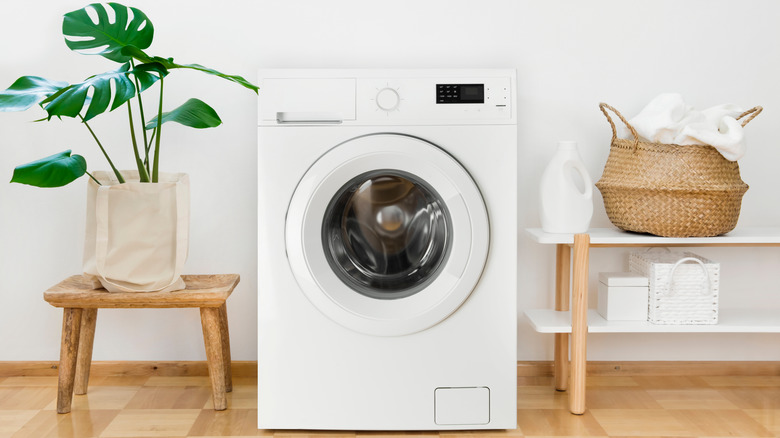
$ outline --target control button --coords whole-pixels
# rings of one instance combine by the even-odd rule
[[[376,102],[379,108],[386,111],[391,111],[396,110],[398,106],[400,101],[400,97],[398,93],[395,89],[391,88],[384,88],[377,93],[376,98]]]

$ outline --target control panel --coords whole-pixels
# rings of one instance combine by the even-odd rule
[[[464,122],[477,123],[501,123],[513,118],[511,77],[465,77],[427,77],[358,78],[356,86],[357,120],[365,122],[373,121],[387,123],[402,121],[410,123],[460,123]]]
[[[436,104],[462,104],[485,103],[485,88],[484,84],[436,84]]]
[[[267,91],[261,94],[259,100],[259,117],[262,123],[277,125],[284,124],[420,124],[510,124],[515,120],[513,71],[474,70],[475,75],[436,75],[424,70],[418,77],[417,71],[400,71],[388,70],[389,75],[369,74],[375,72],[355,70],[336,73],[327,71],[325,76],[317,76],[315,71],[312,76],[266,77],[261,84]]]

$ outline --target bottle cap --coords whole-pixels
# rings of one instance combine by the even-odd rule
[[[558,149],[563,150],[576,150],[577,148],[577,142],[575,141],[559,141],[558,144]]]

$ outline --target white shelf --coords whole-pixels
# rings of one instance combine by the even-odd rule
[[[646,321],[606,321],[596,310],[590,309],[588,313],[588,333],[780,333],[780,311],[776,309],[720,309],[718,325],[659,325],[650,323]],[[571,333],[571,315],[569,311],[559,311],[544,309],[532,309],[524,312],[536,331],[542,333]]]
[[[590,236],[590,246],[601,245],[615,246],[626,245],[688,245],[692,246],[711,245],[743,245],[747,246],[780,245],[780,228],[776,227],[769,228],[738,228],[724,235],[713,237],[700,237],[672,238],[627,232],[614,228],[594,228],[587,231]],[[535,242],[543,244],[573,244],[574,234],[562,234],[546,233],[540,228],[527,228],[526,232]]]
[[[586,314],[576,314],[578,324],[583,323],[581,319],[587,317],[587,327],[571,335],[571,366],[565,359],[565,351],[560,349],[564,345],[556,336],[555,350],[556,385],[565,386],[565,377],[569,372],[572,390],[569,394],[571,413],[582,414],[585,410],[585,373],[587,361],[586,342],[588,333],[780,333],[780,309],[720,309],[718,325],[658,325],[643,321],[607,321],[595,310],[588,310]],[[568,275],[574,286],[572,293],[576,304],[578,296],[587,305],[588,266],[591,248],[668,246],[687,247],[717,246],[724,247],[780,247],[780,227],[764,228],[751,228],[741,227],[721,236],[707,237],[669,238],[622,231],[615,228],[595,228],[587,230],[588,242],[583,241],[571,251],[566,246],[564,251],[556,251],[556,277]],[[543,333],[572,333],[572,313],[568,311],[559,311],[544,309],[532,309],[524,312],[536,331]],[[531,239],[540,244],[574,245],[574,234],[559,234],[547,233],[539,228],[530,228],[525,231]],[[562,256],[570,256],[576,274],[562,270],[570,267],[568,260],[563,262]],[[581,312],[584,306],[579,302],[576,308]],[[562,297],[556,293],[556,302],[560,303]]]

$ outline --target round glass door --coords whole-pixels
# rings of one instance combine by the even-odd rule
[[[338,145],[326,153],[309,168],[293,194],[287,214],[285,234],[288,258],[295,279],[310,302],[327,317],[350,329],[370,335],[395,336],[417,332],[432,327],[448,317],[466,300],[479,280],[487,258],[489,239],[488,219],[482,195],[468,173],[454,158],[438,147],[419,138],[396,134],[374,134],[356,138]]]
[[[422,290],[434,280],[442,268],[451,248],[452,227],[446,205],[436,191],[418,177],[399,170],[378,170],[363,173],[347,183],[336,193],[325,212],[322,230],[323,244],[328,262],[335,273],[345,284],[361,294],[375,299],[398,299],[412,295]]]

